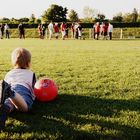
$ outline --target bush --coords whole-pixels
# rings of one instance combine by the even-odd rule
[[[117,23],[113,22],[110,24],[113,24],[113,27],[116,28],[124,28],[128,27],[126,28],[130,27],[128,28],[133,27],[131,28],[136,27],[140,27],[140,22],[137,22],[133,23],[135,22],[129,23]],[[92,28],[94,23],[81,23],[82,28]],[[38,26],[38,24],[24,24],[25,28],[37,28]],[[10,28],[17,28],[18,26],[18,24],[9,24]],[[70,27],[71,23],[68,23],[68,27]],[[46,28],[48,24],[45,24]],[[59,25],[61,24],[60,22]]]

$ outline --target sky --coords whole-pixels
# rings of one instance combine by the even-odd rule
[[[39,18],[44,12],[46,10],[50,7],[51,4],[56,4],[65,7],[70,11],[71,9],[75,10],[78,14],[81,19],[84,15],[83,14],[83,10],[85,6],[89,6],[90,8],[95,9],[99,11],[106,16],[106,18],[110,19],[118,13],[120,12],[125,13],[132,12],[135,7],[140,13],[140,0],[0,0],[0,18],[6,17],[9,18],[13,18],[11,17],[17,18],[26,17],[30,18],[31,16],[31,14],[35,14],[36,18]]]

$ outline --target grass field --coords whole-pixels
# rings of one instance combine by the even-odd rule
[[[10,115],[6,124],[6,129],[0,133],[0,139],[46,139],[55,140],[61,139],[70,140],[105,139],[109,140],[128,139],[134,140],[140,138],[140,40],[124,40],[106,41],[84,40],[49,40],[29,39],[25,40],[13,39],[8,40],[0,40],[0,79],[3,79],[5,74],[11,69],[10,54],[13,49],[19,47],[24,47],[31,51],[32,55],[32,69],[36,74],[38,79],[43,77],[47,77],[54,80],[59,87],[59,94],[56,100],[47,103],[35,102],[32,111],[26,114],[17,112],[10,114]]]

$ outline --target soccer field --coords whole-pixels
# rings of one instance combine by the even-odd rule
[[[52,140],[59,139],[71,140],[80,139],[78,140],[85,139],[138,139],[140,136],[140,40],[95,40],[50,40],[28,39],[23,40],[17,39],[13,39],[7,40],[0,40],[0,79],[3,79],[6,73],[12,68],[10,56],[13,49],[19,47],[23,47],[29,50],[32,54],[32,65],[31,69],[36,73],[37,78],[47,77],[54,80],[59,87],[59,91],[57,99],[51,102],[43,103],[36,101],[31,112],[26,114],[17,112],[11,113],[6,124],[6,129],[0,133],[0,139],[48,139]]]

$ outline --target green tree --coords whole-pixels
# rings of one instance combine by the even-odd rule
[[[11,24],[19,24],[19,20],[14,18],[11,18],[10,21]]]
[[[25,18],[21,18],[20,17],[19,22],[28,22],[29,20],[29,18],[23,17]]]
[[[115,22],[122,22],[123,21],[123,17],[121,12],[119,13],[115,16],[114,16],[112,21]]]
[[[130,13],[125,13],[123,16],[123,22],[132,22],[132,14]]]
[[[3,23],[9,23],[10,21],[10,19],[5,17],[4,16],[1,20],[0,18],[0,22]]]
[[[34,14],[31,14],[31,16],[29,20],[29,23],[35,23],[36,19]]]
[[[85,23],[91,23],[95,22],[93,18],[84,18],[79,20],[82,22]]]
[[[73,10],[71,10],[68,16],[70,21],[75,22],[73,21],[78,21],[79,18],[77,12]]]
[[[35,23],[40,24],[41,23],[41,19],[37,18],[39,19],[36,19]]]
[[[103,14],[98,13],[96,19],[95,17],[95,21],[100,21],[100,22],[105,20],[105,15]]]
[[[53,4],[50,6],[51,7],[47,9],[47,12],[46,10],[42,16],[42,20],[45,22],[50,21],[50,20],[54,22],[59,22],[66,21],[67,20],[66,16],[67,14],[67,10],[68,12],[67,8],[62,8],[64,7],[54,4]]]
[[[125,13],[123,17],[123,21],[126,22],[137,22],[137,21],[139,17],[139,15],[135,7],[132,12],[133,13]]]

